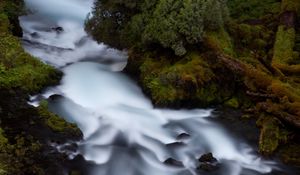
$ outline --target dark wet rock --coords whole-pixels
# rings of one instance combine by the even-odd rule
[[[64,31],[63,27],[57,26],[59,27],[52,27],[51,29],[56,32],[58,33],[62,33]]]
[[[175,143],[166,144],[166,146],[170,148],[179,147],[185,146],[186,144],[182,142],[173,142]]]
[[[64,97],[58,94],[53,94],[55,95],[51,95],[49,98],[49,100],[58,100],[63,98]]]
[[[203,155],[198,159],[200,163],[201,162],[207,162],[212,163],[217,162],[217,160],[215,157],[214,158],[212,153],[208,153]]]
[[[198,159],[200,163],[200,164],[197,168],[198,171],[203,171],[208,172],[215,171],[219,168],[219,164],[217,160],[213,155],[212,153],[208,153],[203,155]]]
[[[29,35],[33,38],[39,38],[40,36],[38,32],[34,32]]]
[[[63,155],[57,152],[48,144],[50,139],[64,143],[68,140],[73,139],[77,141],[81,139],[81,135],[73,136],[73,133],[67,131],[63,133],[53,132],[45,123],[44,118],[40,116],[36,108],[28,105],[27,100],[28,94],[21,90],[3,89],[0,88],[0,105],[1,111],[0,126],[3,130],[3,135],[8,139],[8,144],[12,146],[2,151],[4,151],[8,158],[5,163],[10,164],[9,171],[13,174],[36,174],[32,173],[37,169],[47,174],[54,174],[58,175],[63,174],[64,170],[63,166],[66,161],[66,157]],[[20,151],[22,151],[22,155],[16,154]],[[18,147],[18,151],[14,149]],[[70,150],[75,149],[70,147]]]
[[[176,139],[179,140],[183,140],[188,139],[192,136],[190,134],[184,133],[180,133],[182,134],[178,135]]]
[[[64,147],[60,148],[66,152],[73,153],[75,153],[78,149],[78,145],[75,143],[69,143],[71,144],[66,144],[62,146]]]
[[[172,158],[168,158],[168,159],[164,161],[164,164],[178,167],[183,167],[184,166],[182,162],[174,159]]]
[[[209,172],[214,171],[218,169],[218,166],[210,163],[203,163],[201,164],[196,168],[201,171],[201,170],[204,171]]]

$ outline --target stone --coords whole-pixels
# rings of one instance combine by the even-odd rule
[[[208,172],[215,171],[219,168],[219,164],[217,160],[213,155],[212,153],[208,153],[203,155],[198,159],[200,163],[200,164],[197,168],[198,171],[203,171]]]
[[[172,158],[168,158],[168,159],[164,161],[164,164],[178,167],[183,167],[184,166],[182,162],[174,159]]]
[[[64,31],[63,27],[57,26],[59,27],[53,27],[51,28],[52,30],[58,32],[56,33],[60,33]]]
[[[179,140],[183,140],[187,139],[191,137],[191,135],[186,133],[180,133],[182,134],[178,135],[176,139]]]
[[[207,162],[212,163],[217,162],[217,160],[215,157],[214,158],[212,153],[208,153],[203,155],[198,159],[200,163],[201,162]]]

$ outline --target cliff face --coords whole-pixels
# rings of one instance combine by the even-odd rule
[[[64,171],[62,166],[66,160],[63,155],[56,153],[48,144],[49,140],[62,142],[67,139],[72,139],[79,140],[82,136],[80,130],[75,126],[66,122],[55,115],[47,111],[47,103],[45,102],[39,108],[35,108],[26,104],[29,94],[37,93],[47,86],[57,84],[62,74],[51,67],[46,65],[24,52],[18,36],[21,36],[22,32],[18,22],[18,17],[21,13],[24,5],[22,1],[17,1],[5,0],[0,2],[0,149],[0,174],[60,174]]]
[[[261,130],[259,145],[260,152],[268,156],[279,152],[285,162],[299,165],[299,154],[300,146],[299,140],[300,116],[300,91],[299,70],[300,62],[299,53],[300,49],[299,44],[299,25],[295,19],[299,19],[300,0],[285,0],[281,1],[273,0],[264,1],[256,0],[229,0],[227,3],[231,18],[227,20],[222,15],[222,27],[203,29],[202,38],[195,43],[190,43],[186,40],[181,38],[186,51],[185,55],[177,54],[176,48],[165,44],[160,40],[146,40],[153,31],[153,36],[158,36],[155,32],[160,31],[168,37],[163,38],[173,43],[174,38],[185,36],[195,36],[190,33],[182,33],[179,25],[198,26],[193,23],[199,20],[196,14],[190,14],[189,7],[197,8],[192,4],[165,4],[155,1],[149,4],[147,0],[137,3],[133,0],[130,7],[127,1],[123,3],[114,2],[110,3],[97,1],[93,17],[87,24],[87,30],[97,39],[109,40],[108,31],[117,33],[113,37],[120,36],[120,44],[108,43],[117,46],[124,46],[129,52],[129,60],[126,71],[138,80],[146,92],[152,99],[154,104],[161,107],[204,107],[214,105],[224,105],[245,110],[245,116],[257,118],[257,125]],[[100,9],[112,14],[116,11],[120,13],[120,23],[116,23],[113,27],[108,25],[104,29],[99,26],[103,20],[105,24],[115,20],[107,16],[99,14]],[[173,11],[167,11],[175,6],[183,14],[189,16],[191,23],[174,20],[167,21],[174,18]],[[157,18],[157,12],[161,12],[161,8],[165,10],[156,27],[152,25],[152,20]],[[172,35],[162,30],[160,25],[164,25],[165,22],[173,31]],[[126,36],[131,30],[134,34],[126,40]],[[143,9],[138,6],[144,3],[149,8]],[[204,18],[202,26],[210,18]],[[128,15],[125,9],[132,9]],[[152,26],[151,30],[146,27],[148,25]],[[129,38],[134,36],[135,42]],[[215,6],[209,14],[214,12]],[[119,40],[114,38],[113,43]],[[199,31],[195,29],[188,32]],[[179,36],[173,38],[173,34]]]

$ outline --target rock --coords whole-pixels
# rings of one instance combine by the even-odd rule
[[[184,167],[183,163],[180,161],[176,160],[172,158],[170,158],[166,160],[165,159],[164,164],[178,167]]]
[[[182,134],[178,135],[176,139],[179,140],[183,140],[187,139],[191,137],[191,135],[186,133],[180,133]]]
[[[34,32],[29,35],[33,38],[39,38],[41,36],[37,33],[39,32]]]
[[[219,168],[219,164],[217,160],[213,155],[212,153],[208,153],[203,155],[198,159],[200,163],[200,164],[197,168],[198,171],[204,171],[209,172],[217,170]]]
[[[181,147],[179,146],[185,146],[186,144],[182,142],[176,142],[172,143],[166,144],[167,147],[179,147],[177,146]]]
[[[201,162],[207,162],[212,163],[217,162],[217,160],[215,157],[214,158],[212,153],[208,153],[203,155],[198,159],[200,163]]]
[[[200,164],[197,168],[198,170],[202,170],[208,172],[215,171],[218,167],[215,165],[208,163],[204,163]]]
[[[60,33],[64,31],[63,27],[57,26],[59,27],[53,27],[51,28],[52,30],[58,32],[56,33]]]
[[[75,143],[69,143],[71,144],[67,144],[63,145],[61,149],[65,151],[66,152],[70,153],[74,153],[77,152],[78,148],[78,145]]]

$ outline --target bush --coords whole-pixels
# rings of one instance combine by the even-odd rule
[[[123,1],[113,0],[115,1],[96,1],[93,13],[93,17],[87,20],[86,25],[87,31],[97,40],[119,48],[125,48],[142,45],[145,46],[158,45],[166,48],[170,48],[174,51],[176,55],[181,56],[186,53],[186,48],[188,45],[195,44],[202,42],[203,36],[206,31],[211,31],[218,30],[223,27],[223,23],[227,20],[228,14],[225,0],[209,0],[205,1],[201,0],[188,0],[184,1],[170,0],[152,1],[148,0],[138,1],[131,0]]]

